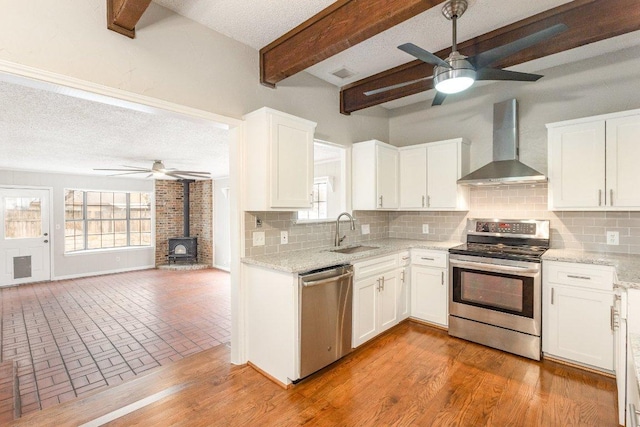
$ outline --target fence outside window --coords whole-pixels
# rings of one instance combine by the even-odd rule
[[[151,245],[151,194],[140,192],[105,192],[65,189],[65,252],[109,248]]]

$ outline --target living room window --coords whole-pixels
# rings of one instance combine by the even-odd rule
[[[142,192],[105,192],[65,189],[65,252],[72,252],[76,251],[151,245],[151,194]]]

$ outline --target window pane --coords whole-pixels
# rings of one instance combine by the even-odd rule
[[[115,236],[114,234],[115,238],[114,246],[119,247],[127,246],[127,234],[125,233],[116,233]]]
[[[142,233],[141,236],[141,245],[148,246],[152,245],[151,244],[151,233]]]
[[[113,201],[114,207],[114,218],[119,219],[126,219],[126,210],[127,208],[126,193],[114,193]]]
[[[138,233],[131,233],[130,238],[130,242],[132,246],[139,246],[140,244],[140,234]]]
[[[152,197],[150,193],[103,192],[74,190],[65,190],[65,251],[118,247],[147,245],[151,245],[151,203]],[[83,207],[86,199],[86,209]],[[85,226],[87,232],[85,241]]]
[[[5,239],[31,238],[36,238],[42,236],[41,219],[41,202],[39,198],[13,198],[9,197],[5,199],[4,209],[5,227]]]

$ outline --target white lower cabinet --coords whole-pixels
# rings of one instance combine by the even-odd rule
[[[411,313],[411,270],[410,265],[411,261],[410,252],[406,251],[399,254],[399,281],[399,288],[398,308],[399,320],[407,319]]]
[[[411,278],[411,317],[442,326],[448,326],[448,285],[447,262],[447,253],[441,252],[434,252],[416,249],[412,251]]]
[[[558,262],[543,262],[543,351],[545,355],[611,372],[614,372],[614,340],[613,309],[614,301],[613,284],[614,270],[610,267]]]
[[[400,271],[398,267],[398,255],[394,254],[354,264],[353,326],[353,332],[352,339],[354,348],[374,337],[398,323],[399,319],[398,301],[400,293]]]

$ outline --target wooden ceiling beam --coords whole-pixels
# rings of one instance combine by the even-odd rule
[[[497,68],[506,68],[605,39],[640,30],[640,2],[636,0],[576,0],[458,44],[458,49],[463,55],[471,56],[505,44],[558,23],[565,23],[570,28],[551,39],[512,55],[490,66]],[[358,81],[341,88],[340,99],[340,112],[347,115],[359,110],[425,91],[433,88],[432,80],[427,80],[408,86],[366,97],[364,92],[429,76],[433,74],[433,67],[419,60],[415,60],[405,64]],[[435,53],[440,58],[446,58],[452,50],[448,48]]]
[[[107,0],[107,27],[111,30],[131,38],[135,38],[135,27],[139,20],[150,4],[151,0]]]
[[[359,43],[441,3],[446,0],[339,0],[300,25],[260,50],[260,82],[266,86],[275,87],[276,83]]]

